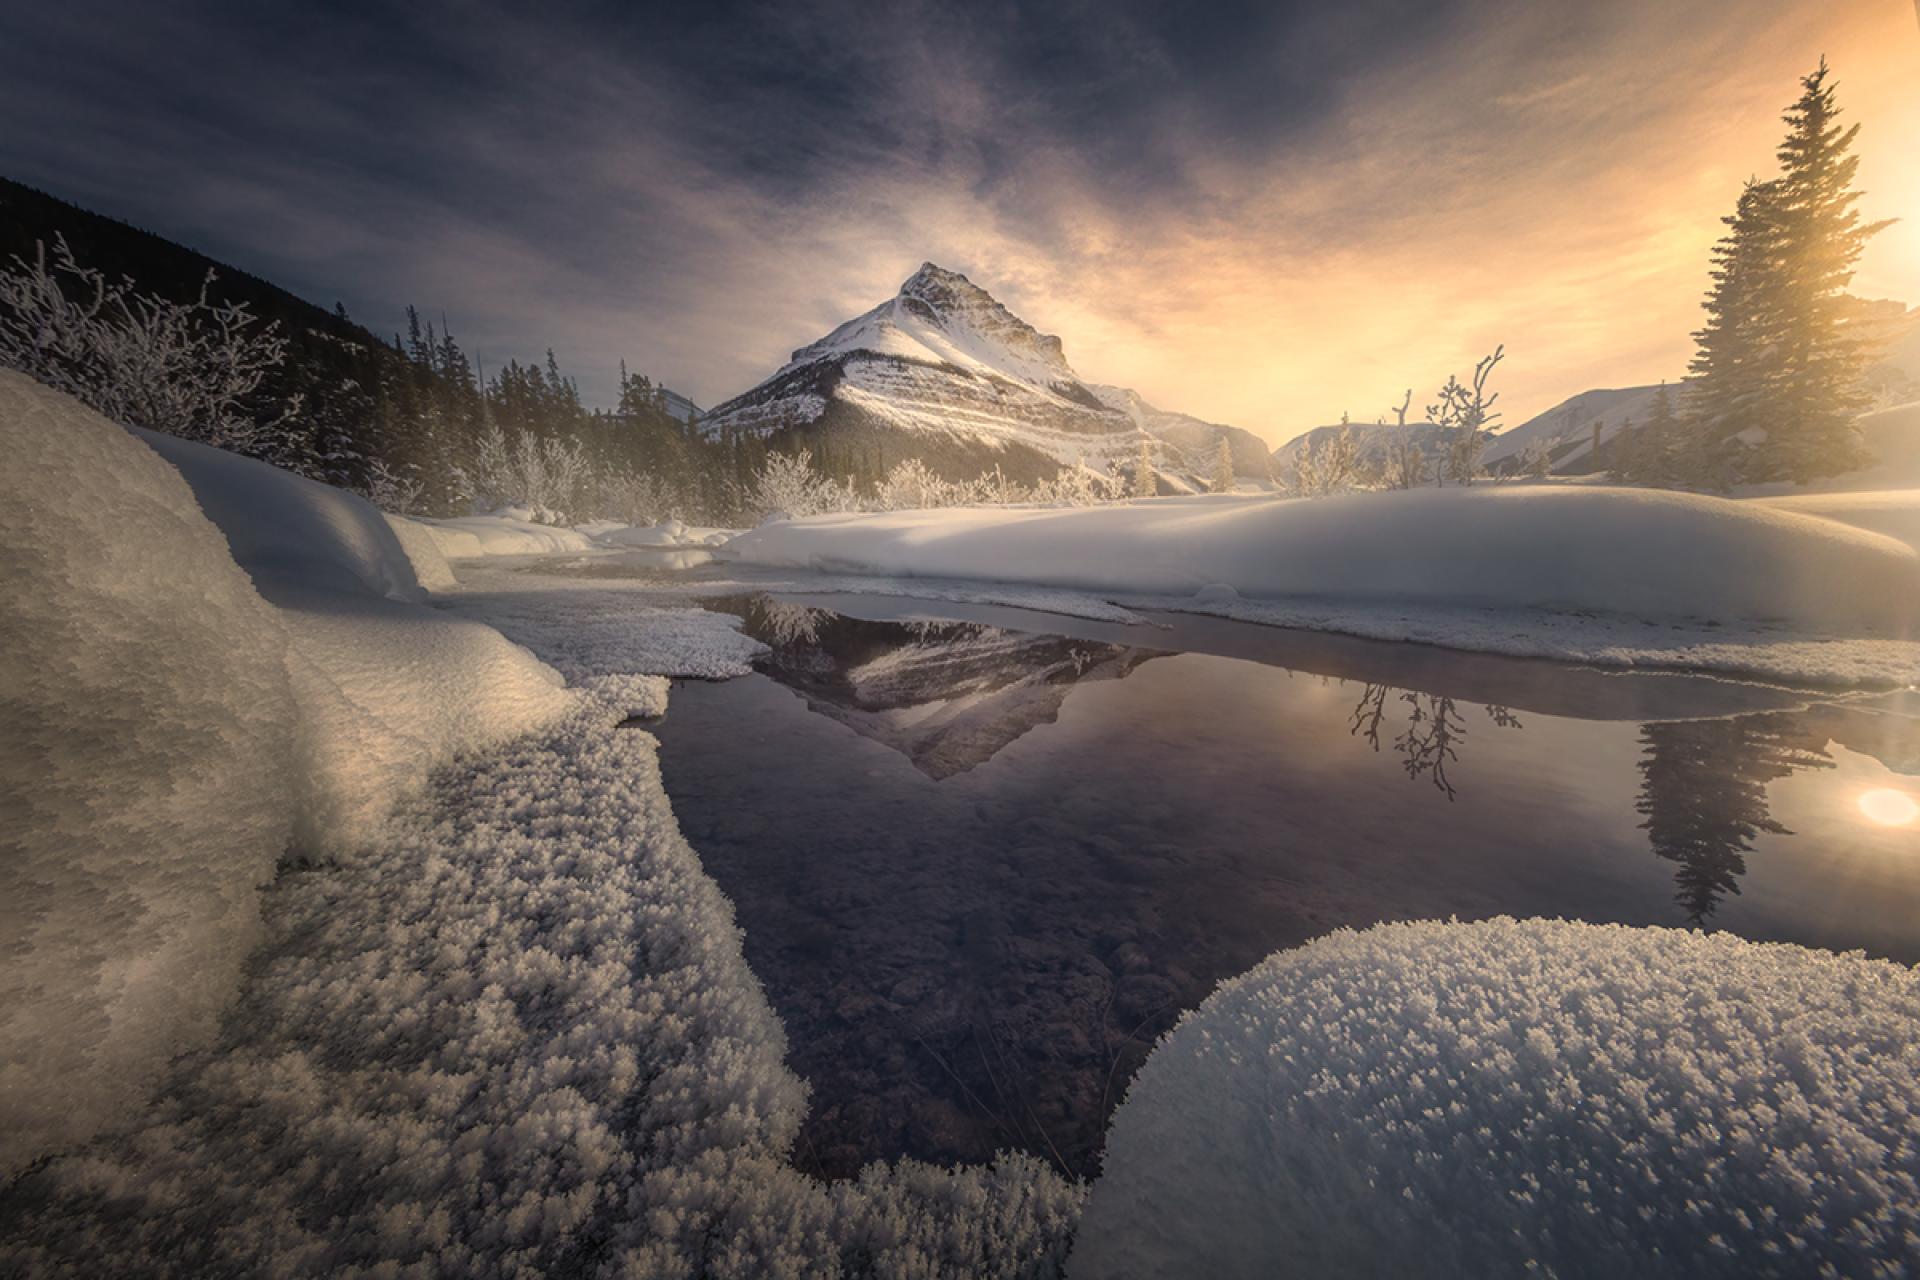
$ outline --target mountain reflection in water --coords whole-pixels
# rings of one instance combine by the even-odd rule
[[[1007,630],[975,623],[935,621],[869,622],[764,595],[740,601],[714,601],[708,607],[740,615],[746,631],[773,650],[759,670],[803,695],[809,708],[901,753],[930,778],[940,780],[974,768],[1035,727],[1053,722],[1076,683],[1123,678],[1145,661],[1165,655],[1159,651]]]
[[[976,621],[864,620],[786,600],[716,601],[770,648],[755,678],[679,684],[656,730],[674,811],[708,870],[735,903],[749,961],[789,1032],[792,1065],[814,1088],[798,1158],[818,1172],[844,1176],[875,1157],[981,1161],[1011,1146],[1083,1175],[1096,1171],[1107,1118],[1154,1040],[1221,981],[1319,933],[1391,919],[1543,915],[1635,924],[1708,925],[1751,935],[1920,960],[1920,865],[1914,832],[1866,824],[1855,799],[1870,787],[1920,792],[1920,709],[1913,694],[1844,700],[1686,677],[1627,675],[1180,620],[1169,631],[1066,622],[979,607]]]

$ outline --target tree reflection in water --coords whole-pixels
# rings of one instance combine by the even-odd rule
[[[1677,863],[1675,898],[1692,922],[1704,926],[1726,894],[1737,894],[1755,838],[1762,834],[1787,835],[1792,832],[1770,815],[1768,785],[1799,770],[1835,767],[1825,750],[1827,734],[1809,728],[1803,716],[1761,715],[1726,719],[1652,723],[1642,726],[1642,784],[1637,803],[1655,855]]]
[[[1458,760],[1457,746],[1466,736],[1467,728],[1453,698],[1369,682],[1351,716],[1350,733],[1365,738],[1377,753],[1380,749],[1389,693],[1399,693],[1398,701],[1407,706],[1407,728],[1392,740],[1409,779],[1427,778],[1452,801],[1457,798],[1457,790],[1447,773],[1448,766]],[[1524,727],[1511,709],[1495,704],[1482,704],[1495,727],[1518,729]]]

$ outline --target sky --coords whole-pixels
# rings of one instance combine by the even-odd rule
[[[924,259],[964,273],[1064,346],[1083,379],[1132,386],[1157,406],[1249,428],[1276,444],[1319,422],[1376,419],[1412,388],[1416,411],[1444,380],[1503,342],[1502,404],[1512,425],[1580,390],[1676,378],[1685,370],[1712,244],[1746,177],[1767,173],[1798,78],[1826,55],[1859,139],[1864,214],[1906,218],[1868,249],[1854,291],[1920,304],[1920,3],[1915,0],[1411,0],[1020,3],[506,4],[101,3],[66,0],[10,11],[0,55],[0,174],[178,240],[391,333],[412,301],[491,367],[554,347],[591,402],[610,402],[620,360],[709,406],[756,383],[799,346],[888,297]]]

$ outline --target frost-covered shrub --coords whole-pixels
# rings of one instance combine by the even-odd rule
[[[0,1156],[0,1179],[40,1153],[71,1144],[133,1111],[167,1059],[210,1035],[258,930],[257,890],[289,842],[298,805],[294,704],[286,663],[289,638],[174,469],[131,435],[75,401],[0,369],[0,656]]]
[[[1062,467],[1056,475],[1037,484],[1031,495],[1033,502],[1043,505],[1089,506],[1123,497],[1127,488],[1124,480],[1080,465]]]
[[[783,513],[789,518],[800,518],[818,514],[856,510],[859,505],[851,488],[815,470],[810,452],[802,451],[794,454],[770,453],[756,473],[745,503],[748,510],[754,514]]]
[[[871,505],[874,510],[884,511],[932,508],[953,505],[954,489],[961,487],[949,484],[937,475],[920,459],[910,457],[899,462],[876,484]]]
[[[1909,1274],[1920,1258],[1920,974],[1889,963],[1718,934],[1504,919],[1473,924],[1417,923],[1341,932],[1276,956],[1220,989],[1155,1048],[1123,1103],[1068,1266],[1074,1280],[1106,1276],[1849,1276]]]
[[[565,524],[568,514],[580,515],[582,506],[591,502],[596,482],[583,440],[570,437],[538,437],[526,431],[507,432],[490,422],[480,435],[465,460],[453,467],[452,486],[478,511],[494,510],[510,504],[529,506],[546,517],[541,523]]]
[[[244,304],[220,304],[209,301],[210,271],[195,302],[184,304],[137,291],[130,280],[114,281],[77,261],[62,238],[56,237],[50,252],[41,245],[32,261],[16,258],[0,267],[0,362],[70,394],[112,420],[266,457],[284,453],[281,426],[299,404],[286,405],[279,419],[266,420],[250,410],[267,372],[281,363],[287,344],[276,322],[261,326]]]

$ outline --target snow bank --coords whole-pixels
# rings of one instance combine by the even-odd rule
[[[456,619],[411,601],[425,595],[398,526],[365,499],[208,446],[143,432],[138,434],[175,466],[278,618],[290,637],[289,668],[299,706],[298,734],[304,783],[299,843],[310,851],[330,850],[366,838],[397,796],[422,783],[432,768],[458,755],[480,751],[567,714],[573,704],[561,675],[487,626]],[[444,562],[423,551],[418,561],[435,582],[452,578]],[[420,521],[403,538],[417,542]]]
[[[377,508],[358,496],[225,451],[134,427],[131,432],[182,473],[202,511],[224,533],[234,559],[263,587],[271,580],[297,582],[308,588],[370,594],[395,600],[418,601],[426,595],[391,525]]]
[[[188,1059],[136,1129],[88,1154],[51,1161],[15,1189],[35,1206],[0,1243],[0,1269],[18,1274],[372,1274],[721,1276],[806,1275],[1055,1275],[1082,1192],[1024,1157],[969,1171],[875,1166],[854,1182],[830,1187],[798,1173],[788,1161],[806,1091],[783,1063],[785,1039],[743,957],[731,908],[679,833],[660,782],[656,742],[645,732],[612,728],[623,715],[663,709],[664,680],[601,684],[612,696],[470,768],[451,772],[394,821],[387,841],[282,880],[269,899],[267,957],[222,1050]]]
[[[1273,958],[1220,989],[1155,1048],[1115,1117],[1102,1176],[1093,1189],[1068,1269],[1070,1277],[1423,1275],[1702,1276],[1905,1274],[1920,1263],[1920,1086],[1920,974],[1889,963],[1716,934],[1504,919],[1474,924],[1417,923],[1341,932]]]
[[[562,554],[590,550],[594,544],[592,538],[577,530],[536,523],[520,516],[524,509],[508,509],[512,512],[444,519],[421,519],[416,522],[428,530],[445,558],[452,560],[497,556]]]
[[[1218,583],[1251,597],[1304,597],[1599,612],[1659,618],[1766,619],[1820,634],[1913,635],[1920,612],[1920,552],[1886,538],[1819,519],[1735,501],[1684,494],[1611,488],[1481,486],[1296,500],[1210,498],[1073,509],[958,509],[812,518],[763,526],[726,543],[727,555],[757,565],[1050,584],[1102,591],[1188,594]]]
[[[1770,509],[1817,517],[1860,528],[1895,539],[1920,551],[1920,488],[1783,495],[1752,500]]]
[[[387,513],[385,518],[411,565],[419,584],[430,593],[456,589],[458,582],[432,530],[421,522],[410,518]]]
[[[44,1150],[73,1143],[130,1112],[170,1057],[210,1035],[258,930],[256,894],[289,842],[300,805],[294,698],[287,671],[288,635],[249,582],[175,470],[117,426],[12,371],[0,370],[0,646],[6,673],[0,687],[0,1116],[0,1180]]]
[[[378,511],[356,497],[202,445],[127,431],[18,374],[0,372],[0,515],[8,590],[0,640],[8,661],[0,755],[6,781],[0,899],[6,962],[0,969],[0,1097],[6,1110],[0,1169],[80,1139],[134,1105],[166,1059],[210,1033],[257,930],[257,891],[286,851],[334,853],[369,837],[395,799],[422,784],[433,766],[549,723],[575,707],[558,674],[492,630],[406,601],[421,589],[400,542]]]

